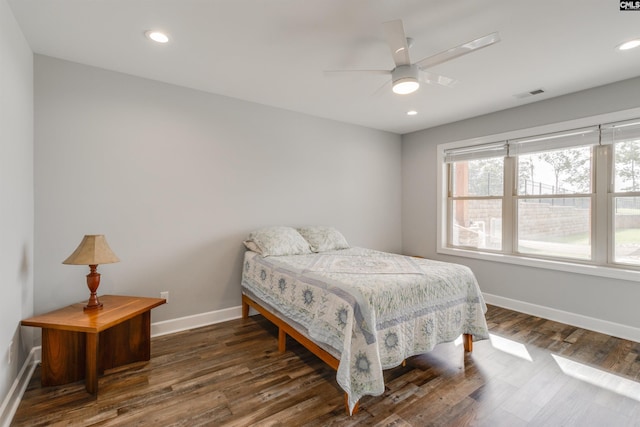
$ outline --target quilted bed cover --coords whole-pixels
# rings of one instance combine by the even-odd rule
[[[305,328],[308,336],[323,347],[330,346],[341,357],[337,373],[337,382],[348,395],[350,412],[363,395],[381,395],[384,391],[383,369],[399,366],[407,357],[428,352],[440,343],[453,341],[463,333],[472,334],[475,340],[489,338],[485,317],[486,306],[475,277],[469,268],[461,265],[388,253],[358,247],[341,250],[300,255],[265,257],[250,251],[246,251],[241,286],[282,314]]]

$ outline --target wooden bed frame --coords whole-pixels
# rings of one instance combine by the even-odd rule
[[[249,315],[249,308],[253,308],[278,327],[278,351],[283,354],[286,350],[286,337],[289,335],[332,368],[337,371],[338,367],[340,361],[332,355],[312,341],[282,319],[274,314],[246,295],[242,294],[242,318],[247,319]],[[472,352],[473,338],[472,334],[463,334],[463,344],[466,352]],[[345,391],[344,397],[347,414],[349,414],[348,395]],[[355,414],[359,411],[357,402],[352,413]]]

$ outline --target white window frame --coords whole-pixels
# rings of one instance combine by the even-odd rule
[[[602,228],[603,224],[598,224],[607,216],[596,216],[595,211],[597,206],[597,187],[596,174],[598,159],[602,154],[598,142],[599,129],[595,127],[589,127],[585,129],[581,129],[579,133],[585,130],[592,134],[590,144],[578,145],[565,144],[558,147],[568,149],[582,147],[589,147],[591,151],[591,186],[588,192],[581,193],[577,192],[566,194],[522,195],[518,193],[518,169],[516,164],[518,160],[518,155],[525,154],[534,154],[543,152],[553,146],[552,138],[535,138],[542,142],[534,143],[538,148],[530,149],[523,153],[516,149],[511,162],[511,171],[513,178],[511,202],[513,206],[512,220],[516,226],[513,230],[513,247],[511,251],[514,255],[548,259],[563,262],[569,260],[569,262],[593,264],[606,264],[608,260],[597,257],[595,237],[598,228]],[[591,225],[590,234],[593,238],[588,259],[563,257],[539,256],[519,251],[519,223],[517,219],[520,200],[546,199],[564,199],[567,198],[573,199],[584,198],[590,200],[590,221]],[[572,134],[575,132],[569,131],[562,134]]]
[[[513,253],[512,248],[503,246],[503,250],[511,253],[497,253],[472,249],[456,248],[447,246],[448,184],[448,169],[445,160],[445,150],[476,145],[489,144],[499,141],[533,137],[546,134],[634,119],[640,117],[640,108],[626,110],[536,127],[441,144],[437,145],[437,237],[437,253],[442,254],[562,271],[625,280],[640,281],[640,268],[608,264],[604,265],[607,260],[612,259],[612,244],[599,244],[604,239],[608,242],[613,231],[613,222],[611,218],[613,193],[611,188],[596,188],[595,206],[592,206],[592,216],[608,219],[593,225],[595,229],[593,236],[594,260],[589,263],[570,260],[543,259]],[[595,157],[595,168],[601,174],[603,170],[611,177],[611,170],[603,168],[609,161],[600,153],[608,147],[596,147],[595,150],[599,151]],[[503,236],[503,242],[513,242],[514,236]],[[603,185],[604,180],[594,180],[595,185]],[[509,179],[505,175],[505,187],[508,183]],[[506,162],[513,158],[505,158]],[[507,213],[503,211],[503,218]],[[514,211],[507,214],[513,215]]]
[[[488,144],[478,145],[476,151],[472,148],[468,150],[464,149],[452,158],[445,158],[448,164],[446,173],[447,175],[447,212],[448,216],[446,224],[447,228],[446,233],[447,241],[452,241],[454,232],[453,220],[453,206],[456,201],[469,201],[496,200],[501,202],[501,212],[504,208],[506,199],[504,189],[505,187],[504,180],[508,178],[503,176],[503,192],[499,195],[494,195],[490,194],[484,195],[458,195],[454,194],[451,168],[456,161],[483,159],[487,159],[499,157],[506,161],[507,149],[506,141],[500,141],[493,144]],[[482,248],[483,251],[492,252],[502,252],[504,248],[504,237],[501,243],[502,249],[498,250],[487,248]],[[477,155],[468,155],[468,153],[476,153],[480,151],[485,154],[481,157],[477,157]],[[468,247],[471,250],[477,250],[481,248]],[[456,248],[465,249],[463,245]],[[448,157],[447,152],[444,157]],[[502,217],[505,217],[503,212]]]

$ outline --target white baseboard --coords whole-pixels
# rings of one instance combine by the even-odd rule
[[[9,426],[21,401],[21,399],[26,389],[39,360],[40,362],[41,348],[39,347],[33,347],[25,361],[11,387],[0,408],[0,426],[5,427]]]
[[[640,342],[640,329],[625,325],[556,309],[490,294],[483,293],[486,303],[520,312],[582,328],[625,339],[637,342]]]
[[[151,336],[154,337],[178,332],[186,330],[231,320],[237,319],[241,317],[241,306],[219,310],[163,321],[152,323],[151,328]]]

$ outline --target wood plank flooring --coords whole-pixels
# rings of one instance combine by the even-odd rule
[[[444,344],[428,354],[411,358],[405,366],[385,371],[386,389],[382,396],[361,398],[359,413],[350,418],[344,412],[342,391],[335,381],[335,372],[299,345],[290,340],[284,354],[277,353],[277,330],[261,316],[236,320],[152,339],[152,360],[107,371],[99,380],[99,396],[87,395],[82,381],[62,386],[41,388],[38,367],[14,418],[12,426],[76,425],[91,426],[356,426],[361,425],[386,426],[640,426],[640,344],[496,307],[490,305],[487,317],[493,340],[475,342],[473,353],[465,355],[461,345]]]

